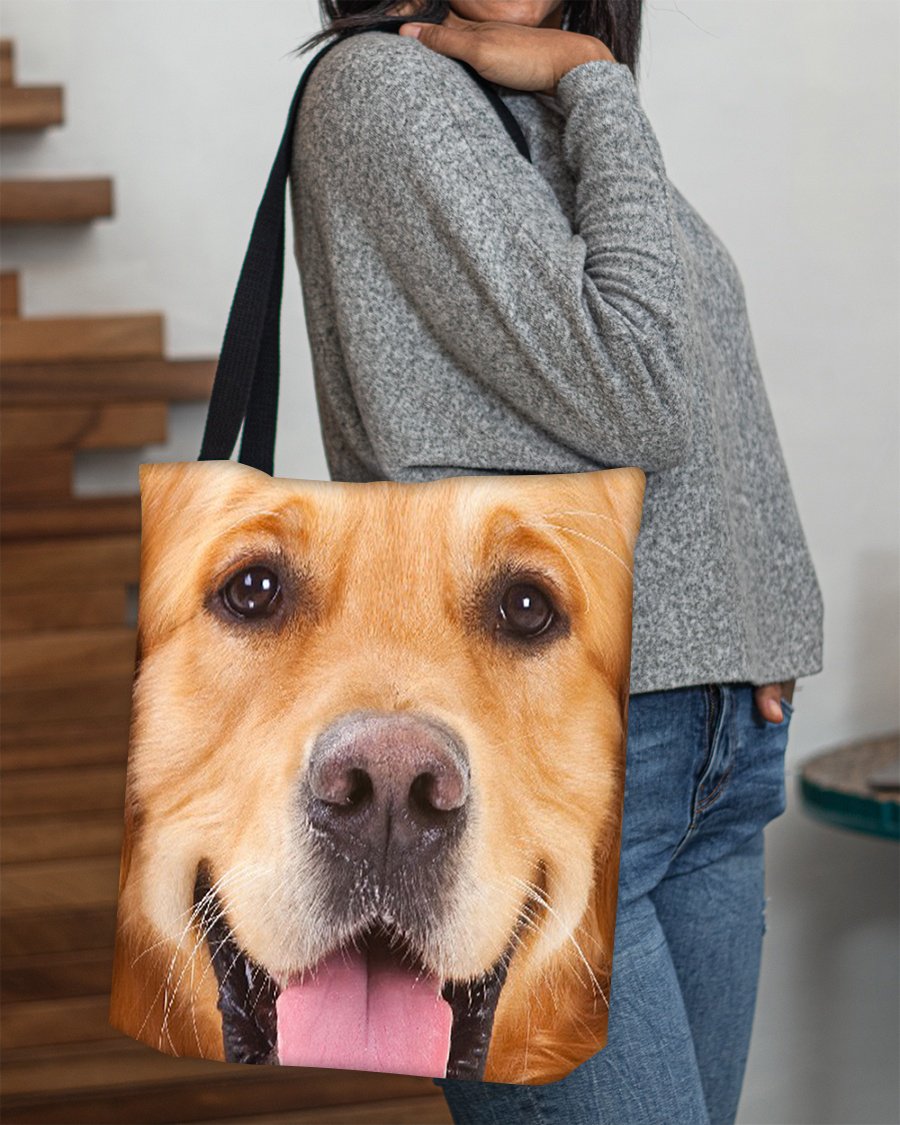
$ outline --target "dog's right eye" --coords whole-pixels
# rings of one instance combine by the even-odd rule
[[[279,603],[281,589],[278,576],[270,568],[262,566],[250,566],[239,571],[228,580],[221,590],[221,597],[224,604],[231,613],[243,619],[253,619],[265,617],[272,613]]]

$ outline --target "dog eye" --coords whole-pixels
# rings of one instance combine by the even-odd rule
[[[538,587],[529,583],[515,583],[507,588],[500,601],[500,628],[507,632],[523,637],[532,637],[543,633],[555,619],[554,608],[547,595]]]
[[[221,596],[226,607],[238,617],[251,619],[263,617],[272,612],[279,599],[280,587],[278,576],[269,568],[261,566],[251,566],[241,570],[231,577],[222,589]]]

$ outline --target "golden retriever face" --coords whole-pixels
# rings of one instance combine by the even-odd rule
[[[142,554],[138,641],[112,1018],[118,1028],[167,1052],[246,1061],[533,1083],[558,1080],[604,1045],[615,908],[628,692],[633,555],[645,480],[637,468],[552,476],[452,477],[426,484],[347,484],[279,480],[233,462],[142,465]]]

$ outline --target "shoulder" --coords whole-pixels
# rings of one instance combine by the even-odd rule
[[[392,94],[403,92],[409,99],[440,88],[457,79],[461,69],[455,61],[432,51],[414,38],[381,31],[370,31],[351,36],[334,45],[316,65],[307,89],[312,103],[323,97],[332,99],[336,96],[351,101],[373,100],[377,104],[386,92]]]
[[[351,36],[333,46],[316,65],[308,81],[298,115],[298,144],[302,133],[312,141],[318,138],[326,147],[357,142],[370,144],[379,139],[414,137],[420,129],[429,129],[452,113],[457,119],[478,112],[480,92],[456,61],[435,53],[413,38],[380,31],[372,31]]]

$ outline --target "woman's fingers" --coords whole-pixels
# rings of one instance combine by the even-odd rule
[[[792,691],[794,680],[787,683],[778,682],[757,686],[754,691],[754,697],[757,709],[764,718],[773,723],[780,723],[784,717],[781,701],[782,696],[790,701],[787,691]]]
[[[399,34],[416,37],[429,48],[447,56],[468,61],[477,44],[469,28],[479,25],[457,18],[451,13],[443,23],[404,23],[399,29]]]

